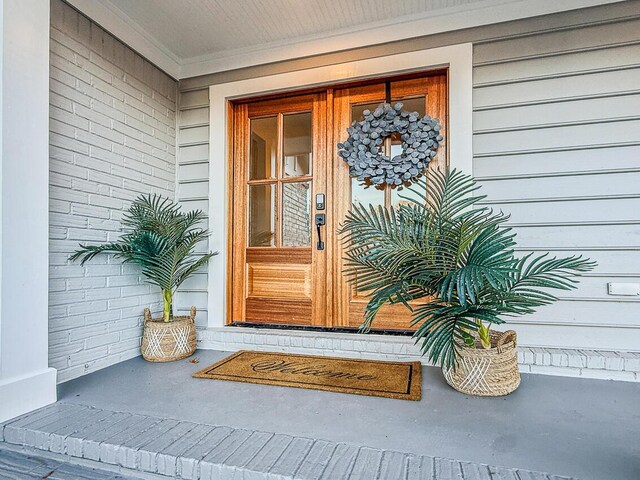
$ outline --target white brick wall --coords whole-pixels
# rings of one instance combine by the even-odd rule
[[[122,215],[137,194],[155,192],[174,198],[175,188],[175,142],[176,82],[119,41],[59,0],[51,0],[50,104],[50,230],[49,361],[51,366],[58,369],[58,381],[62,382],[132,357],[139,354],[142,312],[146,306],[161,310],[159,290],[146,284],[136,268],[104,257],[95,258],[84,267],[68,262],[68,257],[80,242],[100,242],[118,239]]]

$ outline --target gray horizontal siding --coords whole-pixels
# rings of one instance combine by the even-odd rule
[[[209,129],[209,104],[208,87],[199,89],[180,92],[177,123],[177,197],[185,210],[199,209],[208,214]],[[207,325],[207,300],[208,274],[204,272],[195,275],[184,283],[181,287],[176,298],[177,310],[182,311],[188,311],[193,304],[197,309],[196,324],[203,327]],[[209,245],[204,243],[197,248],[199,252],[208,251]]]
[[[579,290],[559,294],[560,301],[514,323],[525,343],[579,347],[598,339],[609,348],[637,350],[640,346],[640,299],[635,297],[612,297],[607,294],[607,282],[640,282],[640,20],[635,17],[589,23],[512,38],[480,42],[474,46],[474,173],[481,181],[488,206],[511,213],[511,224],[517,234],[519,252],[552,250],[555,255],[581,254],[599,261],[598,269],[581,279]]]
[[[474,65],[482,65],[490,63],[504,64],[514,60],[552,56],[569,52],[584,51],[599,48],[627,44],[637,43],[640,26],[640,15],[636,12],[635,16],[630,15],[625,18],[615,18],[603,19],[583,17],[583,22],[575,25],[546,29],[542,29],[514,38],[499,38],[484,42],[478,42],[474,50]],[[583,69],[589,66],[583,65]]]
[[[483,181],[483,193],[489,196],[491,200],[503,201],[508,200],[520,200],[529,201],[533,199],[604,198],[625,198],[631,196],[639,196],[640,172],[632,171],[620,173],[595,173],[588,175],[573,175],[546,177],[518,178],[508,178],[495,181]],[[581,204],[578,208],[583,208]]]
[[[640,68],[629,68],[620,70],[592,72],[550,78],[530,79],[521,82],[487,86],[477,86],[474,92],[473,101],[474,109],[478,110],[499,107],[505,108],[516,105],[540,104],[566,101],[570,99],[577,99],[615,96],[616,94],[637,93],[640,89]]]
[[[572,101],[569,108],[567,108],[568,99],[558,103],[518,106],[507,108],[498,108],[476,111],[473,116],[474,127],[477,134],[482,134],[503,131],[516,131],[529,128],[541,130],[547,127],[566,126],[576,126],[580,127],[586,124],[599,124],[629,120],[637,121],[640,117],[640,94],[623,95],[581,99]]]
[[[619,146],[614,145],[595,148],[579,146],[571,149],[549,153],[521,152],[514,154],[502,154],[484,155],[481,161],[477,157],[473,167],[475,176],[480,179],[492,179],[510,177],[546,177],[562,175],[578,175],[601,174],[608,171],[637,171],[640,167],[638,159],[640,158],[640,146],[636,145],[628,146]]]

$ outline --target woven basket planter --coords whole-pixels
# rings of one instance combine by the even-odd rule
[[[501,396],[509,394],[516,390],[520,383],[516,345],[516,332],[512,330],[504,332],[496,332],[490,331],[492,349],[484,349],[477,344],[475,349],[460,345],[458,350],[459,354],[456,363],[456,368],[443,368],[443,373],[447,383],[455,389],[465,394],[483,396]]]
[[[152,362],[166,362],[178,360],[188,357],[196,351],[196,335],[195,324],[196,308],[192,306],[190,315],[173,317],[173,321],[165,322],[160,318],[153,319],[149,309],[144,309],[144,328],[141,346],[142,355],[145,360]]]

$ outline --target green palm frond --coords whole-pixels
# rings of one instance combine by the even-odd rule
[[[126,260],[131,253],[131,245],[119,243],[113,242],[115,243],[109,243],[97,246],[93,246],[80,244],[80,249],[68,258],[72,261],[81,260],[81,265],[83,265],[90,260],[99,254],[104,253],[112,254],[117,257],[124,257]]]
[[[479,189],[472,177],[466,175],[461,172],[454,170],[446,174],[434,169],[424,176],[424,181],[419,182],[414,188],[414,191],[422,189],[424,198],[426,198],[426,207],[432,211],[438,222],[446,222],[454,218],[458,214],[486,197],[487,196],[474,196],[473,193]]]
[[[550,255],[545,254],[534,257],[530,253],[518,261],[518,266],[515,271],[510,283],[505,290],[510,294],[515,296],[514,302],[531,308],[551,304],[558,298],[543,289],[570,290],[576,288],[577,282],[576,277],[595,268],[596,262],[585,259],[580,256],[574,256],[562,258],[546,258]]]
[[[154,231],[158,233],[165,234],[180,216],[180,207],[169,199],[158,195],[140,195],[132,204],[128,212],[124,217],[122,222],[124,226],[139,231]]]
[[[211,257],[218,253],[195,254],[196,246],[210,235],[208,231],[197,226],[207,218],[201,209],[183,213],[179,205],[171,200],[158,195],[140,195],[132,204],[122,221],[125,232],[117,242],[94,246],[81,244],[79,249],[71,256],[70,260],[81,260],[82,265],[100,253],[112,254],[124,261],[139,265],[148,282],[157,285],[164,291],[170,292],[168,298],[187,278],[205,265]]]
[[[216,252],[210,252],[201,256],[195,256],[191,259],[183,263],[178,269],[176,273],[176,278],[175,282],[177,288],[187,279],[194,273],[199,270],[208,263],[209,259],[217,254]]]
[[[516,236],[507,225],[508,216],[477,204],[486,197],[476,193],[479,187],[471,177],[455,170],[445,174],[431,169],[425,176],[409,187],[411,195],[399,195],[406,202],[396,209],[353,204],[338,232],[344,247],[345,267],[343,273],[358,292],[369,296],[361,328],[365,331],[371,327],[379,310],[386,304],[403,303],[412,313],[412,323],[418,326],[414,336],[417,342],[422,342],[422,351],[436,364],[451,366],[455,364],[456,351],[470,332],[479,331],[478,321],[489,326],[504,323],[503,317],[532,313],[537,308],[557,300],[548,290],[568,290],[576,287],[576,277],[594,268],[596,263],[582,257],[550,258],[546,255],[517,258],[514,253]],[[421,304],[415,301],[429,297]]]
[[[463,341],[465,334],[478,330],[477,318],[489,323],[496,324],[504,323],[498,317],[493,309],[480,306],[470,306],[464,307],[458,304],[451,304],[437,300],[420,306],[414,310],[412,324],[419,326],[414,335],[416,342],[421,342],[422,355],[427,354],[430,361],[438,365],[451,366],[455,364],[455,356],[456,350]]]
[[[487,218],[482,220],[484,228],[469,232],[461,238],[461,242],[467,245],[462,256],[458,261],[459,267],[453,269],[444,276],[439,290],[440,296],[445,300],[451,302],[455,293],[463,307],[468,301],[475,304],[478,292],[487,281],[493,288],[498,289],[509,284],[510,276],[515,270],[516,262],[513,255],[514,235],[510,233],[510,228],[501,228],[502,218],[493,219]]]

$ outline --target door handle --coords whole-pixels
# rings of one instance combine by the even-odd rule
[[[316,214],[315,217],[315,223],[317,230],[317,234],[318,238],[317,243],[317,250],[324,250],[324,242],[322,241],[321,230],[321,226],[324,226],[326,223],[326,215],[324,214]]]

